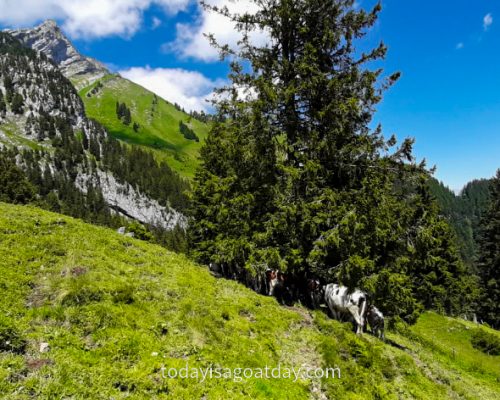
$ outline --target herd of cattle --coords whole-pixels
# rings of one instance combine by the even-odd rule
[[[318,308],[325,303],[332,317],[340,321],[352,321],[356,334],[361,334],[365,329],[365,321],[369,324],[372,334],[383,340],[385,326],[384,317],[374,304],[369,304],[368,295],[364,292],[358,289],[350,291],[347,287],[332,283],[324,285],[317,279],[292,280],[288,275],[277,270],[267,269],[265,273],[265,280],[264,285],[251,285],[255,290],[267,295],[276,297],[281,304],[292,304],[294,299],[300,299],[308,307],[314,309]],[[229,275],[223,266],[211,262],[210,269],[214,275],[230,277],[236,279],[238,277]]]

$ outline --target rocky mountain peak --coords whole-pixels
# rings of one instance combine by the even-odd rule
[[[46,19],[42,24],[38,26],[38,28],[55,29],[59,29],[56,21],[52,19]]]
[[[36,51],[43,53],[55,62],[60,68],[63,74],[73,82],[77,88],[87,86],[108,73],[107,69],[98,61],[82,55],[78,52],[71,42],[64,34],[54,20],[47,20],[36,27],[27,29],[9,30],[10,34],[19,40],[26,46]]]

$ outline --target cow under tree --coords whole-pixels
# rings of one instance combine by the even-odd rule
[[[307,279],[306,284],[306,290],[305,288],[306,294],[305,299],[306,303],[305,304],[312,309],[315,309],[319,307],[321,302],[323,299],[322,285],[318,279]]]
[[[293,283],[291,280],[289,275],[285,274],[278,270],[271,269],[267,269],[265,274],[266,278],[266,291],[267,295],[276,297],[279,303],[283,304],[292,305],[294,296]]]
[[[381,311],[374,305],[370,305],[368,308],[366,318],[367,321],[370,326],[371,331],[373,335],[383,340],[385,339],[384,335],[385,327],[385,322],[384,317]]]
[[[354,326],[356,334],[360,334],[363,332],[364,324],[364,318],[367,306],[367,294],[360,290],[356,289],[351,293],[347,287],[331,283],[324,286],[324,298],[326,303],[334,318],[340,321],[344,320],[342,315],[347,314],[351,315],[354,321]]]

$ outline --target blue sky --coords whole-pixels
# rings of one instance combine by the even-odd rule
[[[437,165],[436,177],[455,191],[472,179],[492,177],[500,164],[500,3],[492,0],[384,0],[380,19],[368,35],[362,46],[376,45],[382,39],[389,48],[388,58],[381,63],[387,74],[399,70],[402,74],[400,81],[388,91],[378,109],[374,122],[383,124],[385,135],[395,134],[400,138],[411,136],[416,138],[415,154],[420,158],[425,157],[430,165]],[[202,36],[203,31],[215,32],[223,41],[234,42],[237,38],[233,29],[226,23],[201,11],[197,3],[190,0],[75,0],[0,0],[0,27],[20,27],[31,26],[47,18],[56,19],[80,51],[105,63],[125,76],[157,92],[168,100],[175,101],[188,108],[206,108],[205,96],[226,77],[227,66],[219,61]],[[358,6],[367,8],[375,3],[371,0],[360,0]],[[232,6],[243,9],[249,5],[245,1]],[[220,4],[225,0],[209,0]]]

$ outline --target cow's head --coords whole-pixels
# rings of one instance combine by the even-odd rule
[[[269,282],[276,279],[278,274],[278,271],[271,269],[267,269],[266,272],[266,281]]]
[[[310,292],[319,292],[321,289],[321,285],[319,280],[315,279],[309,279],[307,282],[307,287]]]

